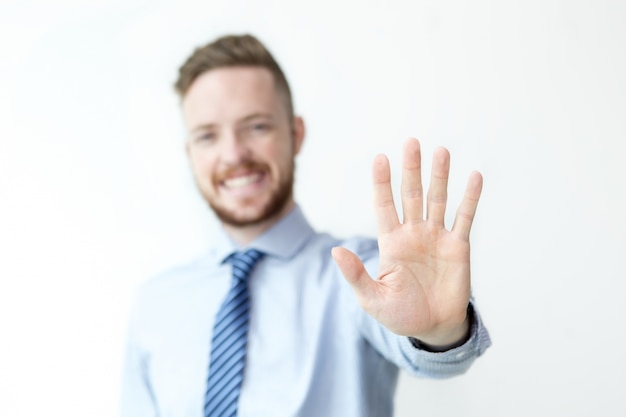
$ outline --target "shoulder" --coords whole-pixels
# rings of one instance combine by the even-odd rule
[[[368,259],[372,257],[377,257],[379,252],[378,243],[376,239],[366,237],[362,237],[356,236],[340,241],[339,245],[344,247],[350,250],[356,254],[362,259]]]
[[[326,233],[314,233],[307,241],[301,252],[305,253],[313,251],[321,251],[328,254],[332,247],[339,246],[345,247],[360,256],[376,256],[378,253],[378,245],[377,240],[369,237],[356,236],[348,238],[339,238]]]
[[[345,248],[356,254],[364,262],[365,262],[373,258],[378,258],[379,252],[378,244],[377,240],[370,237],[354,236],[353,237],[340,239],[330,237],[324,242],[329,246],[329,250],[336,246],[340,246]]]

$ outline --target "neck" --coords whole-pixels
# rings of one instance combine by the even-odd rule
[[[260,222],[244,226],[237,226],[225,223],[221,223],[225,232],[229,235],[231,239],[239,245],[245,246],[254,240],[279,221],[290,212],[295,206],[295,202],[291,199],[278,213]]]

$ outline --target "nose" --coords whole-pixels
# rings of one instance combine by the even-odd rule
[[[228,130],[220,140],[220,157],[223,162],[230,164],[237,164],[248,158],[249,152],[244,140],[235,132],[237,131]]]

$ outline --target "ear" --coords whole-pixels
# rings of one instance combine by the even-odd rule
[[[298,116],[293,116],[293,128],[294,150],[294,155],[297,155],[300,151],[301,148],[304,141],[305,133],[305,127],[304,120]]]
[[[192,159],[191,158],[191,152],[189,140],[185,140],[184,146],[185,150],[185,154],[186,154],[188,160]]]

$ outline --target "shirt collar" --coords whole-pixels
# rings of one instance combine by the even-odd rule
[[[291,211],[248,245],[244,247],[240,246],[232,240],[224,230],[220,228],[216,242],[216,253],[218,262],[222,263],[232,252],[253,248],[258,250],[269,256],[273,256],[283,259],[289,259],[294,256],[315,232],[309,224],[304,216],[300,207],[296,205]]]

